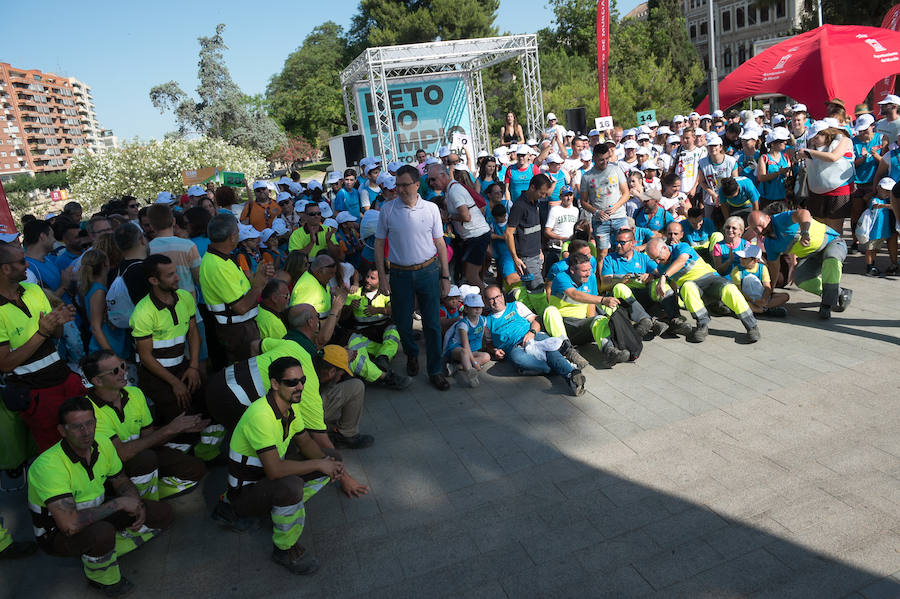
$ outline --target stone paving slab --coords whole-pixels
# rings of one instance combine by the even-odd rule
[[[817,320],[815,298],[796,289],[788,320],[761,321],[762,342],[749,346],[737,343],[738,320],[714,317],[710,339],[700,346],[666,338],[650,342],[637,363],[587,370],[588,394],[573,399],[558,378],[519,378],[507,364],[493,364],[474,390],[454,381],[452,393],[437,393],[420,376],[406,394],[369,390],[362,429],[376,436],[376,445],[361,452],[345,452],[347,469],[373,489],[367,497],[350,500],[329,486],[309,502],[303,541],[321,560],[321,571],[310,577],[293,577],[269,560],[269,526],[239,536],[218,529],[207,516],[224,485],[224,468],[216,468],[195,494],[175,499],[177,526],[121,562],[123,571],[137,586],[134,597],[489,597],[733,597],[895,599],[900,597],[900,359],[900,280],[847,275],[844,282],[856,291],[851,309],[826,323]],[[39,555],[21,562],[0,562],[0,597],[45,596],[92,597],[82,580],[79,562]],[[0,493],[0,512],[17,538],[29,538],[30,524],[22,492]],[[850,257],[847,272],[859,271],[859,257]],[[600,356],[594,347],[582,352],[595,363]]]

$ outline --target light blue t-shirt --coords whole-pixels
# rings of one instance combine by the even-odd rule
[[[643,252],[634,251],[631,258],[627,259],[614,252],[610,252],[604,259],[601,271],[601,276],[620,276],[628,274],[655,274],[657,270],[657,263],[650,258]]]

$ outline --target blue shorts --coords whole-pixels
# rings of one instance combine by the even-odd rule
[[[619,230],[627,226],[628,223],[627,218],[614,218],[603,221],[595,217],[592,224],[593,226],[593,234],[597,241],[597,249],[604,250],[610,249],[611,245],[611,237],[615,235]]]
[[[496,259],[499,275],[504,278],[516,272],[515,265],[511,256],[508,252],[504,252],[502,255],[496,256]]]

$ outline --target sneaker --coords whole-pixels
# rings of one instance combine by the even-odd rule
[[[766,308],[761,315],[766,317],[783,318],[787,317],[787,309],[782,306],[771,308]]]
[[[900,275],[900,264],[893,264],[889,266],[889,267],[885,272],[885,274],[889,276],[893,276]]]
[[[318,570],[319,564],[317,560],[307,552],[302,545],[297,544],[286,550],[275,548],[273,549],[272,560],[276,563],[283,566],[293,573],[300,575],[307,575],[312,574]]]
[[[19,559],[33,554],[37,551],[38,547],[37,543],[33,542],[16,542],[14,541],[0,552],[0,560],[7,559]]]
[[[637,323],[634,326],[635,331],[639,337],[643,338],[648,335],[653,325],[652,319],[648,317],[642,319]]]
[[[384,355],[379,355],[372,360],[375,365],[379,367],[379,369],[385,372],[388,372],[392,370],[389,358]]]
[[[868,276],[881,276],[881,271],[873,264],[869,265],[866,269],[865,275]]]
[[[852,299],[853,291],[849,289],[845,288],[841,288],[839,293],[837,305],[833,307],[834,311],[838,312],[842,312],[846,310],[849,306]]]
[[[413,312],[413,316],[414,320],[419,321],[423,320],[422,319],[422,317],[419,311],[417,310]]]
[[[630,352],[626,349],[619,349],[612,343],[608,343],[602,348],[601,353],[607,365],[611,367],[616,364],[626,362],[630,359]]]
[[[477,372],[474,368],[467,371],[466,374],[469,386],[472,388],[478,387],[480,383],[478,375],[478,370]]]
[[[574,364],[577,369],[583,369],[589,365],[588,361],[586,360],[568,340],[565,340],[562,347],[559,349],[565,359]]]
[[[220,498],[218,503],[212,513],[212,519],[224,528],[233,532],[243,533],[255,528],[253,519],[241,517],[236,514],[232,505]]]
[[[348,437],[336,431],[329,431],[328,435],[336,449],[363,449],[372,446],[374,442],[374,437],[370,435],[358,434],[351,437]]]
[[[675,317],[670,320],[668,324],[668,332],[674,335],[678,335],[686,337],[692,333],[693,327],[683,317]]]
[[[709,334],[708,325],[699,325],[694,328],[689,336],[688,340],[694,343],[701,343],[707,338]]]
[[[750,343],[754,343],[760,340],[761,336],[757,325],[746,331],[746,340]]]
[[[409,387],[412,382],[412,378],[391,371],[387,371],[385,377],[378,382],[388,388],[394,390],[403,390]]]
[[[582,396],[585,392],[585,387],[586,379],[580,370],[574,370],[567,375],[566,380],[571,392],[575,396]]]
[[[106,585],[92,580],[88,580],[89,586],[100,591],[107,597],[122,597],[128,594],[134,589],[134,585],[128,579],[123,576],[117,583],[110,585]]]
[[[831,315],[831,307],[825,304],[821,304],[819,310],[818,315],[821,320],[826,320],[830,319]]]

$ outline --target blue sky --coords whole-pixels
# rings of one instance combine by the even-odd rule
[[[153,85],[175,79],[189,94],[196,86],[197,36],[213,34],[217,23],[226,23],[225,38],[230,49],[225,56],[234,81],[248,94],[263,93],[270,77],[281,70],[285,57],[300,45],[312,28],[329,19],[348,27],[359,0],[302,1],[294,3],[243,2],[223,0],[135,2],[84,0],[80,2],[45,0],[39,3],[13,2],[5,8],[0,24],[0,60],[19,68],[38,69],[77,78],[91,85],[101,127],[113,129],[120,139],[159,138],[175,128],[172,117],[160,114],[150,103],[148,92]],[[502,0],[496,23],[501,31],[532,33],[554,21],[545,0]],[[637,0],[626,0],[618,6],[621,15],[637,4]],[[23,25],[27,23],[41,24],[39,31]]]

